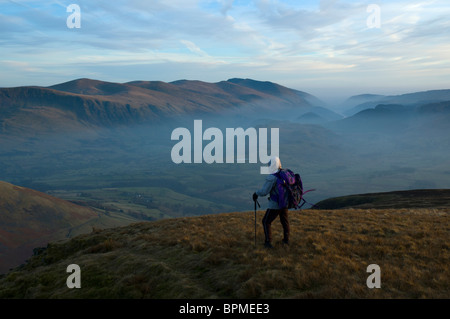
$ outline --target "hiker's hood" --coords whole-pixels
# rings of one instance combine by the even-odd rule
[[[278,170],[282,168],[280,159],[277,157],[275,156],[271,158],[268,164],[269,170],[269,174],[273,174],[277,172]]]

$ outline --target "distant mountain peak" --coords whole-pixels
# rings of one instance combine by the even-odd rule
[[[128,90],[127,89],[126,85],[118,83],[96,80],[85,78],[78,79],[51,86],[47,88],[53,89],[59,91],[77,94],[88,95],[111,95],[121,93]]]

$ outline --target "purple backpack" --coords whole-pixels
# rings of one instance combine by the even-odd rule
[[[277,202],[280,209],[286,208],[291,209],[289,208],[300,209],[304,205],[306,201],[302,198],[305,193],[303,191],[303,186],[301,178],[299,174],[294,174],[291,170],[287,169],[288,170],[280,169],[277,173],[273,174],[277,179],[276,185],[275,185],[278,195],[274,194],[270,196],[271,200]],[[301,204],[302,200],[304,202]]]

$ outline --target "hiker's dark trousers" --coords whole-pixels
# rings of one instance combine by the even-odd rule
[[[268,209],[267,210],[262,220],[263,227],[265,236],[265,242],[272,242],[272,237],[271,224],[279,215],[281,224],[283,228],[283,232],[284,236],[283,240],[287,242],[289,241],[289,234],[290,230],[288,216],[288,209]]]

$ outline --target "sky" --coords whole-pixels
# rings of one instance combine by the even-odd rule
[[[292,88],[310,93],[331,104],[355,94],[400,94],[426,90],[450,88],[450,2],[446,0],[414,1],[394,0],[374,0],[364,1],[330,0],[317,1],[307,0],[166,0],[129,1],[72,0],[66,1],[0,0],[0,87],[8,87],[32,85],[47,86],[80,78],[87,78],[121,83],[137,80],[160,81],[170,82],[182,79],[216,82],[236,77],[275,82]],[[79,19],[73,15],[76,11],[67,9],[72,3],[79,7]],[[78,22],[80,27],[68,27]]]

